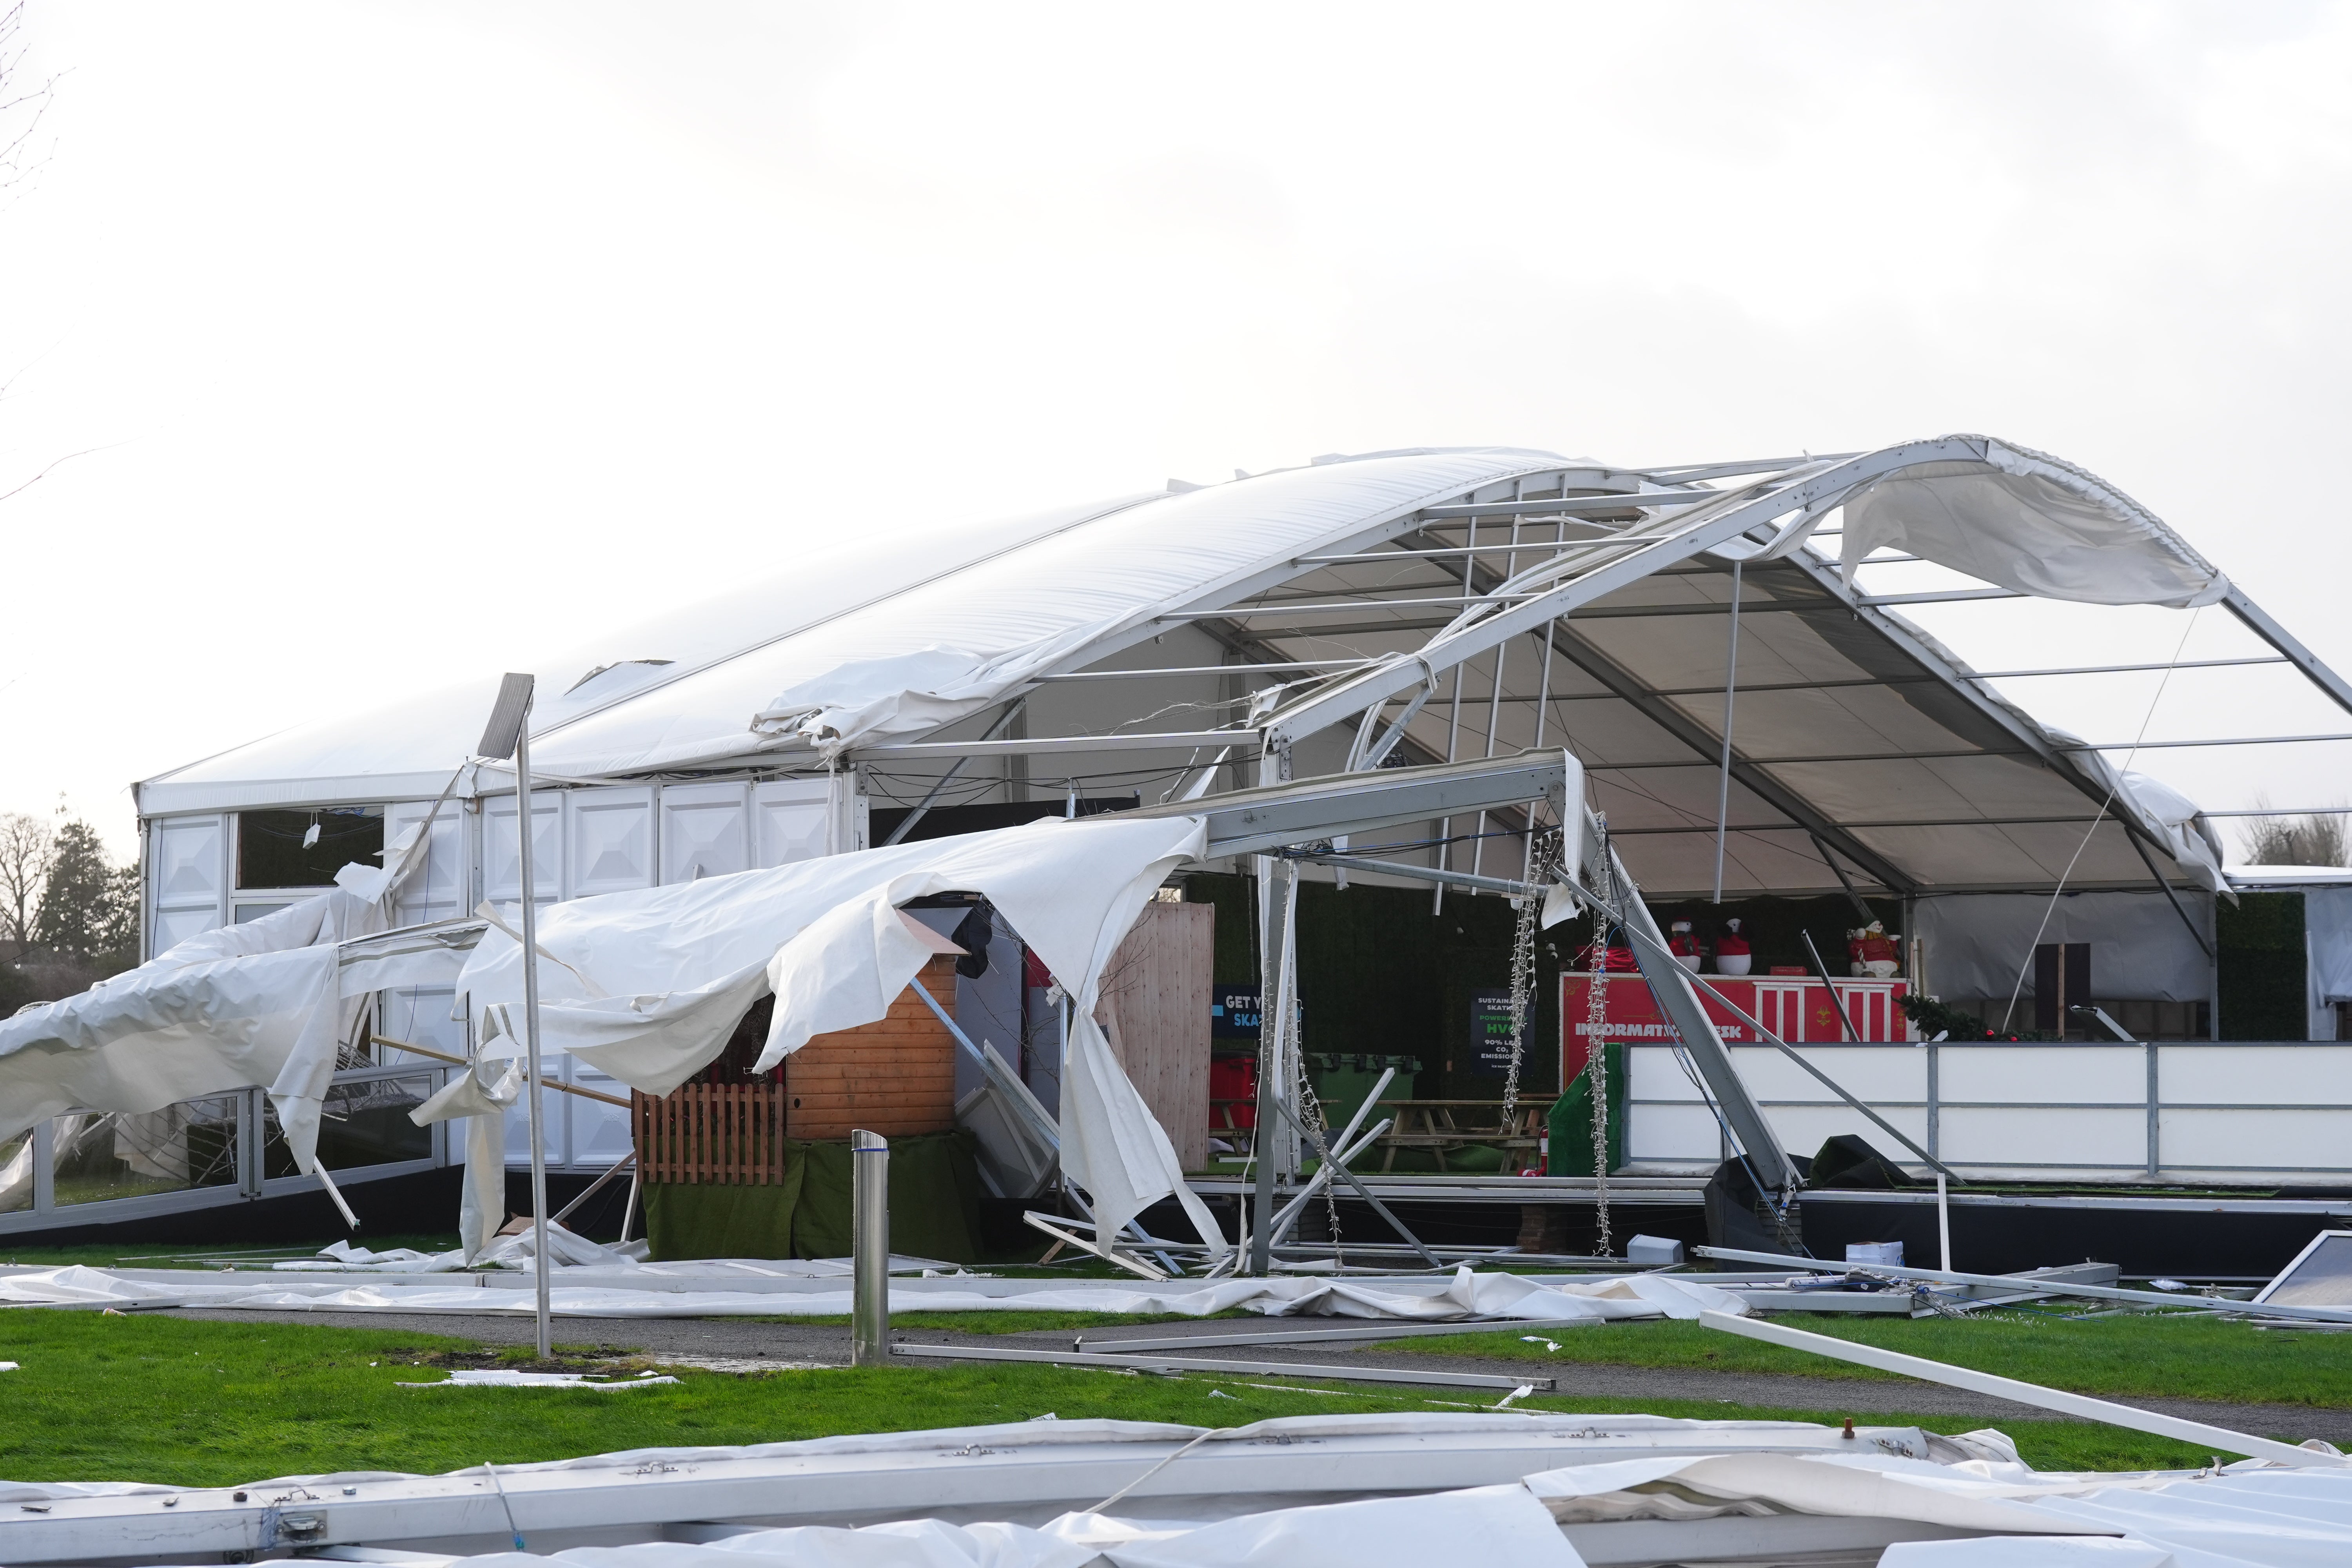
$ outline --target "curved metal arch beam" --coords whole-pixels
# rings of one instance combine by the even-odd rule
[[[1841,462],[1814,464],[1754,495],[1753,488],[1727,493],[1724,504],[1694,507],[1650,542],[1611,551],[1597,563],[1541,594],[1508,604],[1471,606],[1418,650],[1419,656],[1344,678],[1277,710],[1265,725],[1269,747],[1293,744],[1301,738],[1357,717],[1365,708],[1395,697],[1423,680],[1424,668],[1450,668],[1652,574],[1788,515],[1823,506],[1859,485],[1906,467],[1936,460],[1982,460],[1984,443],[1971,437],[1947,437],[1895,446]],[[1508,585],[1524,591],[1529,574],[1522,574]]]

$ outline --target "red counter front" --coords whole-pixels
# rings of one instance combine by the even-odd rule
[[[1882,1043],[1908,1041],[1913,1036],[1899,1002],[1907,990],[1905,980],[1833,980],[1837,1001],[1832,1003],[1830,984],[1799,976],[1734,978],[1709,975],[1701,977],[1788,1044],[1832,1043],[1846,1038],[1834,1007],[1842,1004],[1860,1040]],[[1609,974],[1603,1001],[1606,1037],[1631,1043],[1672,1043],[1677,1037],[1639,973]],[[1590,973],[1564,973],[1561,977],[1563,1083],[1581,1070],[1589,1053]],[[1699,996],[1719,1037],[1729,1044],[1761,1044],[1761,1037],[1702,990]]]

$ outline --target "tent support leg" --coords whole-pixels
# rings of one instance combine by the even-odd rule
[[[2213,950],[2168,881],[2157,866],[2147,846],[2137,835],[2126,834],[2128,838],[2147,867],[2159,889],[2165,894],[2174,911],[2180,919],[2209,961],[2215,957]]]
[[[1288,1116],[1289,1032],[1295,969],[1297,867],[1286,859],[1262,857],[1261,891],[1263,969],[1260,1000],[1260,1045],[1253,1149],[1255,1159],[1250,1270],[1262,1277],[1270,1269],[1275,1213],[1274,1194],[1281,1141],[1278,1118]]]
[[[1713,902],[1719,905],[1723,900],[1724,868],[1727,832],[1728,796],[1733,740],[1737,661],[1743,563],[1733,562],[1729,606],[1726,677],[1713,890]]]

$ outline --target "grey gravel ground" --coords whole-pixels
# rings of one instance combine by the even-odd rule
[[[1907,1415],[1945,1430],[2023,1419],[2052,1419],[2048,1412],[1941,1385],[1918,1382],[1590,1364],[1577,1362],[1496,1361],[1435,1352],[1370,1350],[1341,1342],[1285,1347],[1219,1347],[1202,1353],[1222,1360],[1257,1359],[1287,1363],[1548,1376],[1555,1380],[1553,1397],[1707,1402],[1844,1414]],[[727,1319],[562,1319],[553,1327],[558,1344],[680,1357],[847,1364],[847,1327]],[[2352,1449],[2352,1409],[2179,1399],[2134,1399],[2133,1405],[2248,1433],[2298,1441],[2315,1436]],[[535,1328],[530,1316],[305,1312],[294,1321],[457,1337],[494,1345],[530,1344]],[[913,1342],[1067,1350],[1070,1331],[980,1336],[910,1328],[898,1336]],[[1115,1339],[1230,1333],[1253,1326],[1223,1321],[1114,1328],[1088,1332],[1088,1349],[1110,1352]],[[173,1314],[194,1319],[250,1322],[258,1314],[191,1310]]]

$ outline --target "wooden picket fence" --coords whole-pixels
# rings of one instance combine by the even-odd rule
[[[772,1185],[782,1183],[784,1169],[785,1101],[783,1085],[766,1082],[687,1085],[662,1098],[633,1093],[633,1131],[644,1182],[697,1184]]]

